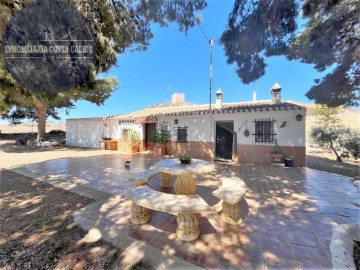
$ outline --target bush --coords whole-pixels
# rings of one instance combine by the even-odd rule
[[[336,154],[337,161],[342,162],[342,158],[347,157],[351,155],[357,159],[359,155],[360,149],[360,132],[349,128],[332,126],[327,126],[323,125],[315,127],[311,130],[311,137],[316,144],[323,148],[329,148]]]
[[[169,142],[171,139],[171,133],[168,129],[167,125],[163,123],[161,123],[157,128],[155,134],[154,133],[151,139],[154,143],[159,145],[161,146],[165,146],[167,142]]]
[[[350,131],[345,138],[345,139],[343,142],[344,147],[347,149],[348,149],[349,154],[350,154],[356,159],[358,159],[360,152],[360,131],[354,130],[350,130]]]
[[[134,146],[139,146],[141,143],[140,136],[139,132],[136,131],[132,129],[131,129],[127,130],[127,131],[125,135],[125,139],[129,141],[130,141],[131,145]]]

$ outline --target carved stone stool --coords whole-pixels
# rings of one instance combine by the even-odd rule
[[[242,213],[242,207],[240,201],[245,195],[247,191],[246,185],[240,178],[236,177],[221,177],[220,180],[222,184],[220,188],[212,192],[213,195],[223,200],[222,207],[221,219],[225,222],[234,225],[238,225],[243,222]]]
[[[161,175],[161,188],[171,188],[172,186],[172,176],[171,174],[163,173]]]
[[[195,240],[199,237],[200,233],[199,226],[199,215],[196,213],[179,213],[177,216],[177,224],[178,226],[176,232],[177,237],[181,240],[187,242]]]
[[[240,202],[239,202],[235,204],[231,204],[226,201],[223,201],[222,205],[222,209],[221,218],[224,222],[234,225],[238,225],[242,224],[243,221],[242,216],[242,208]]]
[[[147,223],[150,219],[151,218],[151,214],[150,209],[143,207],[139,205],[134,202],[132,202],[131,209],[131,219],[130,219],[133,224],[143,224]]]

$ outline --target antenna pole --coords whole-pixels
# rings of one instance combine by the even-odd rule
[[[212,62],[213,46],[213,40],[211,39],[209,40],[210,48],[210,79],[209,96],[209,109],[211,112],[211,106],[212,98],[211,100],[212,92],[212,81],[213,77],[212,70]]]

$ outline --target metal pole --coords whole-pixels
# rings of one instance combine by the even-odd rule
[[[211,112],[212,92],[212,61],[213,45],[213,40],[211,39],[209,40],[210,48],[210,80],[209,95],[210,99],[209,97],[209,109]]]
[[[211,107],[212,99],[212,82],[213,78],[212,71],[212,62],[213,44],[213,40],[211,39],[209,40],[210,48],[210,79],[209,96],[209,104],[210,122],[210,138],[214,135],[213,132],[214,132],[213,128]],[[215,152],[215,142],[214,144],[214,154]],[[211,140],[214,141],[214,139]]]

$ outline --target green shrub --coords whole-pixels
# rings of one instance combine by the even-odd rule
[[[127,130],[127,131],[125,135],[125,139],[129,141],[130,141],[131,145],[133,146],[137,146],[141,144],[140,136],[139,132],[136,131],[132,129],[131,129]]]
[[[152,134],[151,141],[161,146],[165,146],[167,142],[169,142],[171,139],[171,133],[168,129],[167,125],[163,123],[161,123],[157,128],[155,133],[153,135]]]

